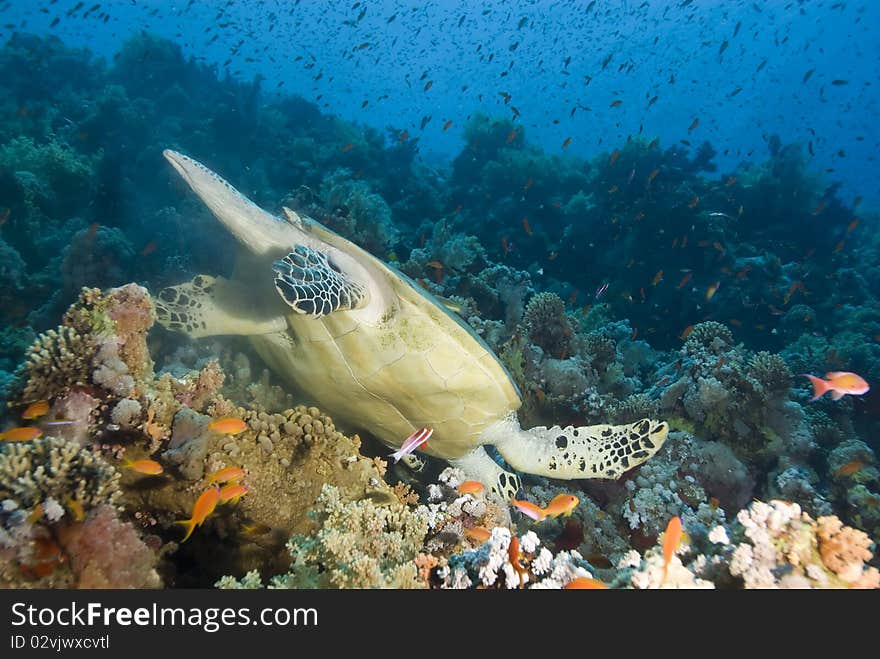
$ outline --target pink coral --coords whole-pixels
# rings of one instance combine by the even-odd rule
[[[58,531],[59,542],[69,558],[71,567],[76,577],[76,587],[81,588],[119,589],[124,588],[157,588],[163,585],[155,569],[158,557],[141,539],[133,526],[120,520],[115,509],[107,505],[101,505],[89,514],[85,521],[61,527]]]
[[[116,334],[119,338],[119,353],[131,373],[139,377],[149,375],[152,371],[153,365],[146,343],[146,334],[155,322],[155,312],[153,303],[146,289],[135,284],[128,284],[108,292],[108,315],[114,321]]]

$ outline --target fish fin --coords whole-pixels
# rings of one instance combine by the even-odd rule
[[[313,316],[319,318],[337,311],[361,308],[369,303],[369,293],[365,286],[349,277],[323,253],[302,245],[296,245],[293,251],[273,263],[275,287],[281,297],[296,313]]]
[[[829,388],[828,383],[820,378],[809,374],[800,374],[809,379],[813,385],[814,395],[811,399],[811,401],[815,401],[827,392]]]
[[[829,372],[825,374],[825,378],[827,379],[831,379],[847,375],[849,374],[845,372]]]
[[[284,332],[287,328],[287,322],[282,314],[269,315],[254,306],[254,295],[243,285],[223,278],[200,274],[187,283],[162,289],[155,298],[157,321],[167,329],[185,333],[194,338],[221,335],[239,335],[248,336]]]
[[[843,397],[846,393],[839,391],[836,390],[831,392],[830,398],[833,400],[838,400]]]
[[[196,527],[196,523],[191,519],[176,521],[175,524],[183,525],[187,527],[187,531],[184,537],[180,542],[181,544],[187,540],[191,535]]]

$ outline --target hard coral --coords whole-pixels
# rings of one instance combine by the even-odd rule
[[[337,488],[326,484],[316,503],[315,515],[322,521],[320,530],[310,536],[298,534],[291,538],[288,547],[294,560],[289,574],[275,579],[274,584],[278,587],[300,588],[309,585],[340,588],[417,588],[425,586],[425,582],[419,577],[415,561],[422,547],[427,530],[427,516],[424,509],[411,509],[395,501],[380,507],[369,499],[345,502]]]
[[[565,314],[565,306],[563,301],[557,294],[544,292],[534,295],[527,304],[523,322],[531,342],[540,347],[551,356],[558,359],[563,359],[571,354],[571,339],[573,331]]]
[[[101,504],[114,504],[120,496],[119,485],[120,476],[116,469],[94,453],[76,443],[55,437],[38,438],[30,443],[7,443],[0,445],[0,499],[7,498],[16,502],[20,508],[31,508],[49,499],[64,503],[72,498],[86,511]]]

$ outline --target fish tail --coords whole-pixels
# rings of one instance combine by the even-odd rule
[[[196,527],[196,522],[192,519],[188,519],[175,522],[177,524],[184,525],[187,527],[187,531],[184,537],[180,542],[182,543],[186,541],[191,535]]]
[[[800,374],[809,379],[813,385],[814,395],[811,401],[815,401],[827,392],[831,388],[828,382],[810,374]]]

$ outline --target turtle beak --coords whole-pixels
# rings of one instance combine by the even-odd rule
[[[213,213],[244,247],[256,254],[263,254],[281,247],[287,247],[290,241],[285,238],[285,224],[251,202],[220,176],[192,158],[178,152],[166,149],[162,153],[181,176],[210,209]]]

